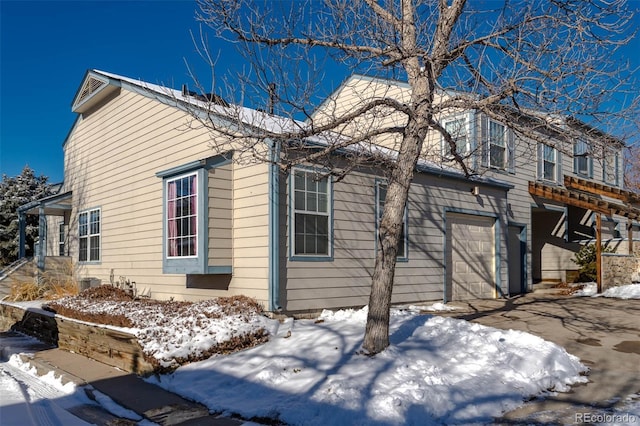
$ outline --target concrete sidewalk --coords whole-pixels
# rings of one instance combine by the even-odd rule
[[[526,331],[562,346],[570,353],[578,357],[590,370],[587,384],[574,386],[570,391],[530,402],[519,409],[506,414],[498,423],[507,424],[575,424],[579,414],[615,408],[628,396],[640,393],[640,301],[603,298],[564,296],[536,292],[504,300],[480,300],[467,303],[456,302],[449,304],[460,308],[445,315],[472,321],[496,328]]]
[[[42,348],[37,349],[28,355],[22,355],[23,361],[28,362],[35,367],[40,375],[44,375],[51,371],[61,379],[62,383],[72,382],[79,386],[89,385],[96,391],[108,396],[119,405],[132,411],[144,418],[160,425],[206,426],[210,425],[223,426],[234,426],[244,423],[237,420],[210,415],[208,409],[203,405],[186,400],[178,395],[146,382],[140,377],[77,354],[68,352],[57,348]],[[82,408],[72,413],[87,421],[96,423],[96,412],[87,412],[84,417]],[[88,395],[93,391],[89,390]]]

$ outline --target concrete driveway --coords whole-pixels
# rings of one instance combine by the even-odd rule
[[[580,358],[583,363],[590,368],[589,383],[574,386],[570,392],[548,397],[542,401],[534,400],[517,410],[507,414],[497,422],[505,424],[579,424],[580,414],[615,407],[627,396],[640,393],[640,300],[627,300],[603,298],[562,296],[548,293],[542,294],[535,292],[505,300],[482,300],[470,302],[454,302],[450,305],[461,308],[446,315],[498,328],[526,331],[562,346],[570,353]]]

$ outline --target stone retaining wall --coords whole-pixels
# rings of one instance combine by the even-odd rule
[[[634,251],[636,255],[627,255],[607,253],[603,253],[602,258],[602,287],[603,291],[609,288],[632,283],[632,274],[640,272],[640,256],[637,256],[639,251],[634,246]]]
[[[32,308],[24,308],[0,302],[0,331],[13,330],[35,337],[44,342],[57,346],[62,349],[74,352],[126,371],[145,376],[153,373],[154,367],[144,359],[142,349],[135,336],[121,331],[57,316],[52,313]]]

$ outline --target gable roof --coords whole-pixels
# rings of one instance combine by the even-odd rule
[[[229,126],[236,126],[238,118],[244,125],[254,128],[263,129],[271,133],[292,133],[303,129],[309,125],[307,123],[237,105],[231,105],[213,100],[213,96],[209,99],[198,96],[187,90],[178,90],[108,72],[93,69],[87,71],[72,103],[72,110],[80,114],[86,112],[113,93],[121,89],[129,90],[190,113],[201,113],[209,118],[213,116]],[[511,184],[496,179],[477,176],[468,178],[459,170],[419,159],[416,168],[419,172],[475,182],[506,189],[514,188]],[[369,149],[371,155],[385,156],[392,159],[399,154],[391,149],[381,147],[371,150],[369,145],[358,143],[342,149],[343,153],[349,151],[353,152],[364,149]],[[320,147],[329,145],[328,139],[319,134],[306,139],[310,144]],[[77,119],[65,140],[65,144],[77,122]],[[357,78],[377,78],[360,75],[353,75]],[[332,135],[334,140],[336,135]]]

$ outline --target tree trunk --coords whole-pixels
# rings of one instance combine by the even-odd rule
[[[397,167],[393,170],[387,191],[381,223],[379,228],[378,245],[369,302],[369,308],[363,346],[366,351],[372,355],[380,352],[389,346],[389,330],[390,308],[394,278],[398,243],[403,224],[404,212],[408,197],[409,187],[413,177],[415,168],[428,127],[426,116],[422,115],[419,119],[411,118],[406,128],[399,154]]]

